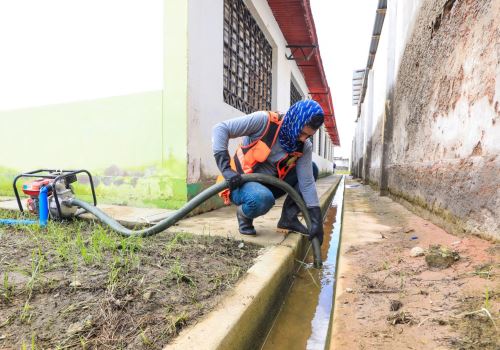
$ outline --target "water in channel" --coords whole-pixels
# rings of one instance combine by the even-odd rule
[[[297,349],[322,350],[328,346],[329,331],[333,308],[337,260],[340,238],[345,178],[342,177],[335,194],[324,224],[325,236],[322,248],[323,268],[319,270],[311,268],[310,260],[306,266],[301,264],[286,298],[262,346],[262,350],[292,350]]]

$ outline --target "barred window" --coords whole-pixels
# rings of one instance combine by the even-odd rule
[[[292,105],[297,102],[301,100],[302,100],[303,97],[298,90],[293,82],[294,81],[290,81],[290,105]]]
[[[248,10],[242,0],[224,0],[224,52],[223,89],[224,102],[246,113],[250,113],[259,110],[271,110],[272,48]]]

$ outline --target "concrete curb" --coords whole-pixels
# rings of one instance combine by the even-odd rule
[[[270,326],[280,307],[281,303],[289,288],[293,274],[297,267],[296,259],[302,260],[309,244],[306,237],[296,234],[290,234],[282,243],[271,247],[257,259],[256,263],[249,269],[246,275],[229,294],[224,296],[217,308],[195,325],[184,330],[171,344],[167,345],[164,349],[254,349],[259,347],[263,341]],[[319,201],[323,215],[325,215],[340,181],[340,177],[333,186],[323,194]]]

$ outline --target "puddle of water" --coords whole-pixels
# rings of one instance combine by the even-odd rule
[[[262,347],[263,350],[324,349],[327,342],[329,326],[332,313],[335,283],[335,276],[340,235],[344,189],[344,178],[343,176],[335,194],[324,225],[325,233],[331,232],[330,236],[326,234],[322,247],[323,263],[323,268],[319,270],[310,268],[312,259],[307,261],[307,265],[300,268],[278,315],[274,321],[273,325]]]

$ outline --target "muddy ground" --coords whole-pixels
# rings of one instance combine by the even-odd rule
[[[353,180],[348,180],[345,194],[344,223],[342,234],[342,259],[338,278],[336,310],[336,333],[332,349],[483,349],[500,349],[500,295],[498,274],[500,270],[500,244],[471,236],[453,236],[429,222],[411,213],[402,206]],[[447,262],[451,266],[432,267],[428,266],[430,248],[437,244],[459,254]],[[412,257],[411,248],[422,247],[425,255]]]
[[[65,224],[50,222],[48,229],[0,226],[0,349],[142,349],[160,349],[179,333],[180,329],[195,322],[215,306],[223,292],[231,288],[252,264],[259,251],[257,246],[226,238],[164,232],[149,238],[124,239],[92,221],[75,221]],[[15,217],[15,213],[0,210],[0,218]]]

